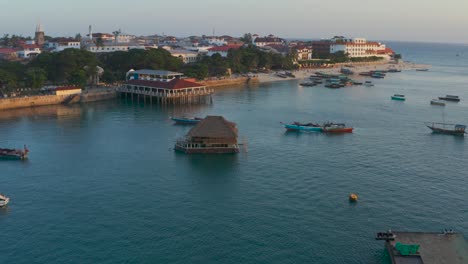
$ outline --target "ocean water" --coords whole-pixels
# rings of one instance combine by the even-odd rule
[[[432,134],[423,124],[427,121],[468,124],[468,46],[402,42],[389,44],[409,61],[432,64],[430,72],[408,71],[390,74],[384,80],[374,80],[375,87],[354,87],[335,90],[321,87],[300,87],[297,81],[287,81],[240,88],[218,89],[212,105],[164,108],[117,100],[70,107],[56,106],[0,112],[0,146],[17,147],[27,144],[31,150],[30,159],[24,162],[0,160],[0,191],[11,198],[11,205],[0,210],[1,245],[0,263],[384,263],[383,243],[374,240],[374,233],[386,230],[438,231],[448,227],[468,235],[468,168],[468,138]],[[247,151],[234,155],[185,155],[173,152],[174,142],[191,128],[173,125],[168,116],[187,115],[221,115],[238,124],[241,142],[247,142]],[[287,133],[280,123],[289,121],[343,122],[356,128],[353,134],[331,136],[317,133]],[[458,94],[463,101],[442,107],[429,105],[430,99],[446,94]],[[390,95],[403,92],[408,98],[405,102],[391,101]],[[359,203],[350,204],[347,199],[350,192],[359,193]]]

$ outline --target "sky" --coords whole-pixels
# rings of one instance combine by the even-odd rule
[[[47,36],[73,36],[78,33],[86,35],[89,25],[93,25],[93,32],[110,32],[120,29],[125,33],[138,35],[165,34],[179,37],[194,35],[212,35],[214,30],[216,35],[240,36],[247,32],[263,35],[273,34],[286,38],[329,38],[336,35],[342,35],[350,37],[362,37],[373,40],[417,41],[452,43],[468,43],[468,0],[289,0],[124,0],[0,0],[0,37],[4,34],[20,34],[24,36],[32,36],[38,21],[42,24]]]

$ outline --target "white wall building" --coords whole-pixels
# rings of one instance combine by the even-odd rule
[[[386,48],[385,44],[378,42],[369,42],[362,38],[349,39],[341,38],[333,38],[330,47],[330,53],[334,53],[342,51],[352,58],[355,57],[368,57],[372,56],[383,57],[387,57],[394,52],[390,49]]]
[[[16,52],[18,57],[21,58],[25,59],[34,57],[41,53],[41,50],[39,45],[33,44],[23,44],[20,49]]]
[[[68,48],[72,48],[79,49],[81,48],[81,43],[78,41],[71,41],[65,40],[67,41],[59,41],[49,42],[46,46],[54,52],[59,52],[64,50]]]

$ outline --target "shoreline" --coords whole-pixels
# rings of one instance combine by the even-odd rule
[[[355,73],[351,76],[357,77],[359,72],[363,72],[375,70],[386,70],[392,67],[403,71],[414,70],[420,68],[427,68],[431,66],[426,64],[419,64],[408,62],[401,62],[397,64],[393,64],[386,62],[384,63],[368,63],[364,64],[360,63],[358,64],[348,63],[344,63],[339,65],[332,68],[312,68],[290,71],[296,76],[294,77],[281,78],[276,75],[278,72],[286,72],[284,71],[278,71],[270,73],[258,73],[258,79],[259,83],[265,83],[283,81],[308,79],[310,75],[311,75],[318,71],[323,72],[329,74],[340,74],[340,69],[345,65],[350,65],[354,66],[351,68]]]

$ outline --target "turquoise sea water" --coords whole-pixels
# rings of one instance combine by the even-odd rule
[[[354,87],[335,90],[315,87],[302,88],[294,81],[263,84],[256,87],[228,88],[217,91],[213,105],[162,108],[117,100],[70,107],[49,107],[0,113],[0,146],[19,147],[26,143],[31,150],[29,161],[0,161],[0,191],[11,197],[11,205],[0,210],[1,242],[0,263],[383,263],[383,243],[374,240],[374,233],[385,230],[438,231],[447,227],[468,234],[468,169],[468,138],[434,135],[424,126],[424,121],[442,121],[468,124],[468,47],[460,45],[413,43],[390,43],[391,47],[403,53],[407,60],[433,64],[429,72],[408,71],[389,75],[385,80],[374,80],[376,87]],[[238,124],[241,141],[248,141],[248,152],[232,155],[187,156],[173,151],[175,140],[186,133],[190,127],[176,126],[167,117],[182,114],[197,116],[211,114],[222,115]],[[287,133],[280,123],[289,121],[344,122],[356,128],[353,134],[330,136],[312,133]],[[461,103],[447,103],[446,108],[428,105],[431,99],[446,94],[456,94],[462,97]],[[400,92],[407,96],[407,102],[392,101],[389,96]],[[349,192],[358,192],[360,199],[357,204],[349,204]]]

